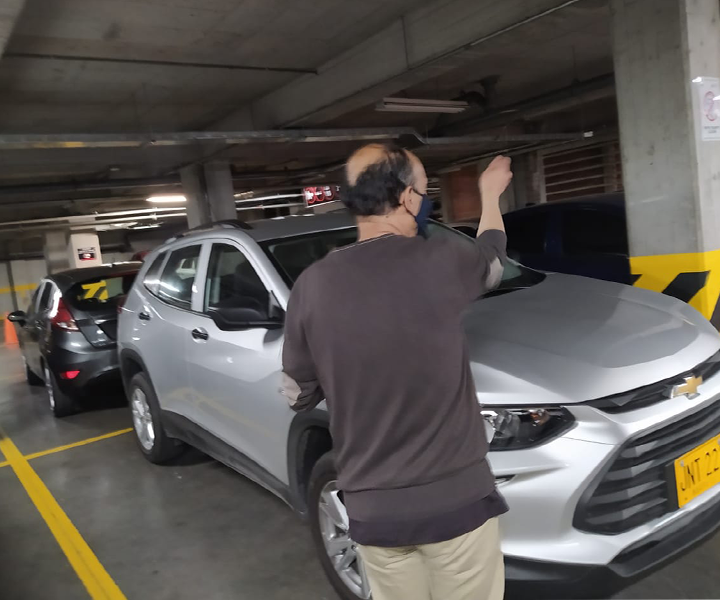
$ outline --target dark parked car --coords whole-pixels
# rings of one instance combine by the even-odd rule
[[[43,279],[34,293],[27,311],[17,311],[10,314],[8,319],[17,324],[18,337],[25,364],[27,381],[32,385],[45,385],[50,407],[57,418],[76,412],[78,406],[77,401],[91,385],[115,378],[120,382],[116,342],[118,311],[142,264],[138,262],[126,262],[66,271],[50,275]]]
[[[542,204],[505,214],[505,221],[508,237],[508,252],[511,257],[529,267],[545,271],[578,275],[628,284],[632,282],[628,258],[628,241],[623,194],[607,194]]]

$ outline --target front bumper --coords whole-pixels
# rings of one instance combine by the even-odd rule
[[[681,555],[716,531],[720,523],[720,486],[710,489],[684,506],[630,530],[615,534],[605,534],[578,530],[573,524],[574,516],[584,494],[617,454],[618,448],[635,436],[664,428],[720,402],[720,377],[715,377],[703,384],[701,397],[693,400],[677,399],[622,414],[609,414],[588,406],[568,406],[576,419],[575,427],[560,437],[534,449],[519,451],[491,452],[489,456],[496,478],[511,478],[499,487],[509,504],[510,512],[501,518],[503,550],[506,556],[508,588],[520,596],[593,598],[606,597],[645,576]]]
[[[636,581],[643,578],[673,561],[716,533],[720,527],[720,498],[710,504],[687,515],[627,548],[606,565],[589,565],[566,563],[552,563],[520,559],[512,557],[506,557],[506,572],[508,597],[517,598],[549,599],[572,598],[607,598]]]

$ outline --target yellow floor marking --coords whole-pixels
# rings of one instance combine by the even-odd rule
[[[128,428],[102,435],[65,445],[42,451],[23,456],[26,460],[30,460],[47,455],[64,451],[73,448],[82,446],[128,433],[134,430],[131,428]]]
[[[34,453],[23,456],[26,460],[30,460],[55,453],[61,452],[73,448],[82,446],[128,433],[134,430],[131,428],[127,428],[99,436],[83,440],[69,444]],[[5,467],[10,465],[9,461],[0,462],[0,468]]]
[[[105,569],[37,474],[7,435],[0,428],[0,449],[43,518],[80,579],[93,600],[127,600],[124,595]]]

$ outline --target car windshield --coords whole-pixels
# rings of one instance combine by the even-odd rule
[[[356,229],[353,227],[267,241],[261,244],[267,254],[287,283],[290,288],[303,271],[314,262],[321,259],[332,250],[354,243],[357,238]],[[497,291],[503,292],[532,286],[543,280],[545,276],[508,258],[504,268],[502,282]],[[473,243],[471,237],[431,220],[427,229],[427,236],[452,236],[459,243]]]

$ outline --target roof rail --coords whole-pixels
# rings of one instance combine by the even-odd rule
[[[235,219],[230,219],[226,220],[222,220],[204,224],[191,228],[172,237],[169,241],[170,241],[182,238],[192,233],[206,231],[210,231],[215,229],[224,228],[236,229],[251,230],[252,226],[245,222]]]

